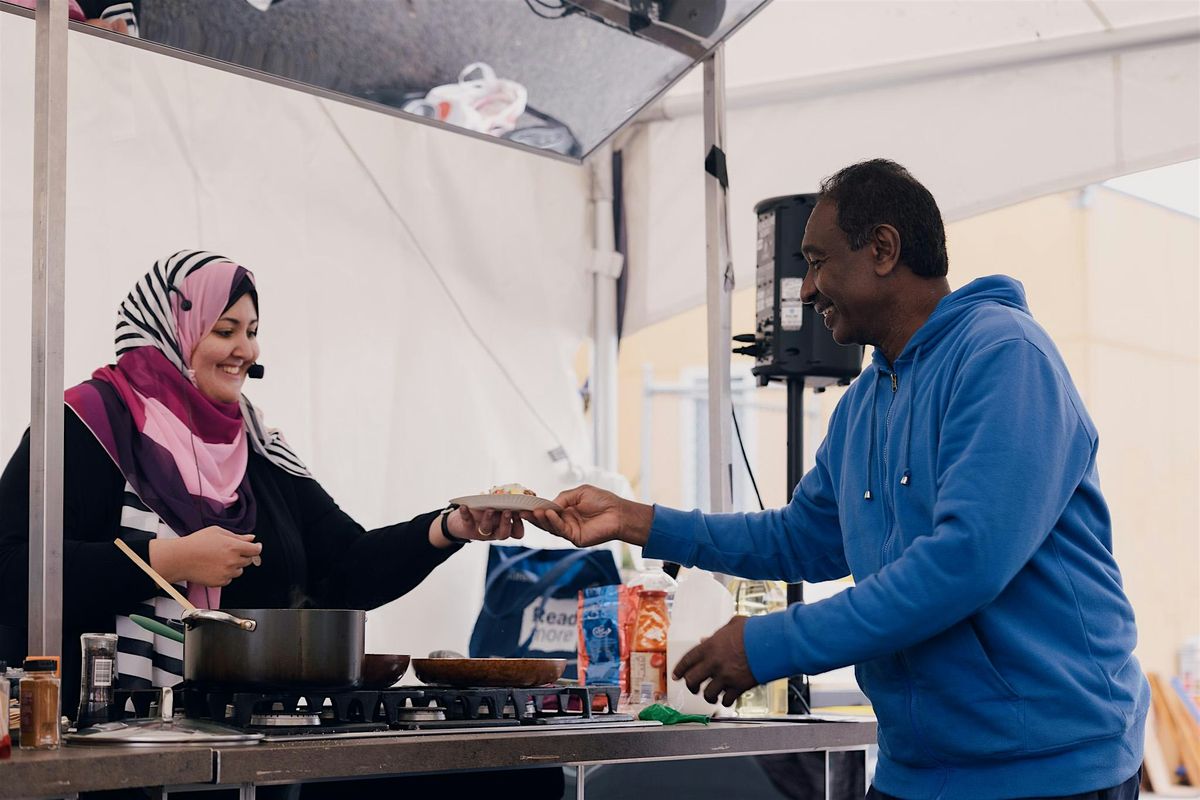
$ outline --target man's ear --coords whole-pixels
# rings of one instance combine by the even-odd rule
[[[901,246],[900,235],[896,228],[888,224],[881,224],[876,226],[872,232],[870,242],[874,259],[874,270],[878,276],[882,277],[891,274],[900,260]]]

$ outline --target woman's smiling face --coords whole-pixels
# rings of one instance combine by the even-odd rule
[[[211,400],[224,403],[237,403],[249,368],[257,361],[259,350],[257,340],[258,318],[252,297],[248,292],[222,314],[207,334],[198,342],[191,355],[191,364],[197,388]]]

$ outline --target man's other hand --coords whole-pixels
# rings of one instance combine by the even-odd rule
[[[675,667],[673,678],[684,680],[691,693],[699,694],[703,687],[703,696],[710,703],[720,702],[727,707],[732,706],[737,697],[758,684],[748,664],[743,639],[747,617],[735,616],[728,623],[683,656]]]

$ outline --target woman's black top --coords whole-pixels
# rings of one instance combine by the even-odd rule
[[[371,609],[404,595],[458,548],[438,549],[429,542],[428,531],[437,510],[407,521],[368,532],[345,513],[315,480],[289,475],[250,449],[247,470],[257,504],[256,541],[262,543],[262,566],[246,568],[244,574],[222,589],[221,606],[228,608],[284,608],[298,606]],[[119,532],[125,479],[101,445],[73,412],[67,409],[64,426],[63,611],[63,711],[73,717],[79,689],[80,633],[115,631],[115,616],[130,614],[138,603],[162,591],[112,544]],[[28,431],[0,479],[0,657],[17,666],[26,653],[30,442]],[[149,563],[149,538],[122,537]]]

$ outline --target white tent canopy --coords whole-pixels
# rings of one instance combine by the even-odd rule
[[[904,164],[931,189],[949,221],[1025,199],[1200,156],[1200,10],[1194,2],[1135,2],[1104,0],[1041,2],[843,2],[774,0],[726,45],[731,237],[739,285],[751,285],[754,263],[754,205],[767,197],[815,191],[821,179],[842,166],[867,158],[887,156]],[[631,271],[625,330],[631,331],[704,303],[704,230],[699,85],[694,76],[677,86],[626,140]]]

